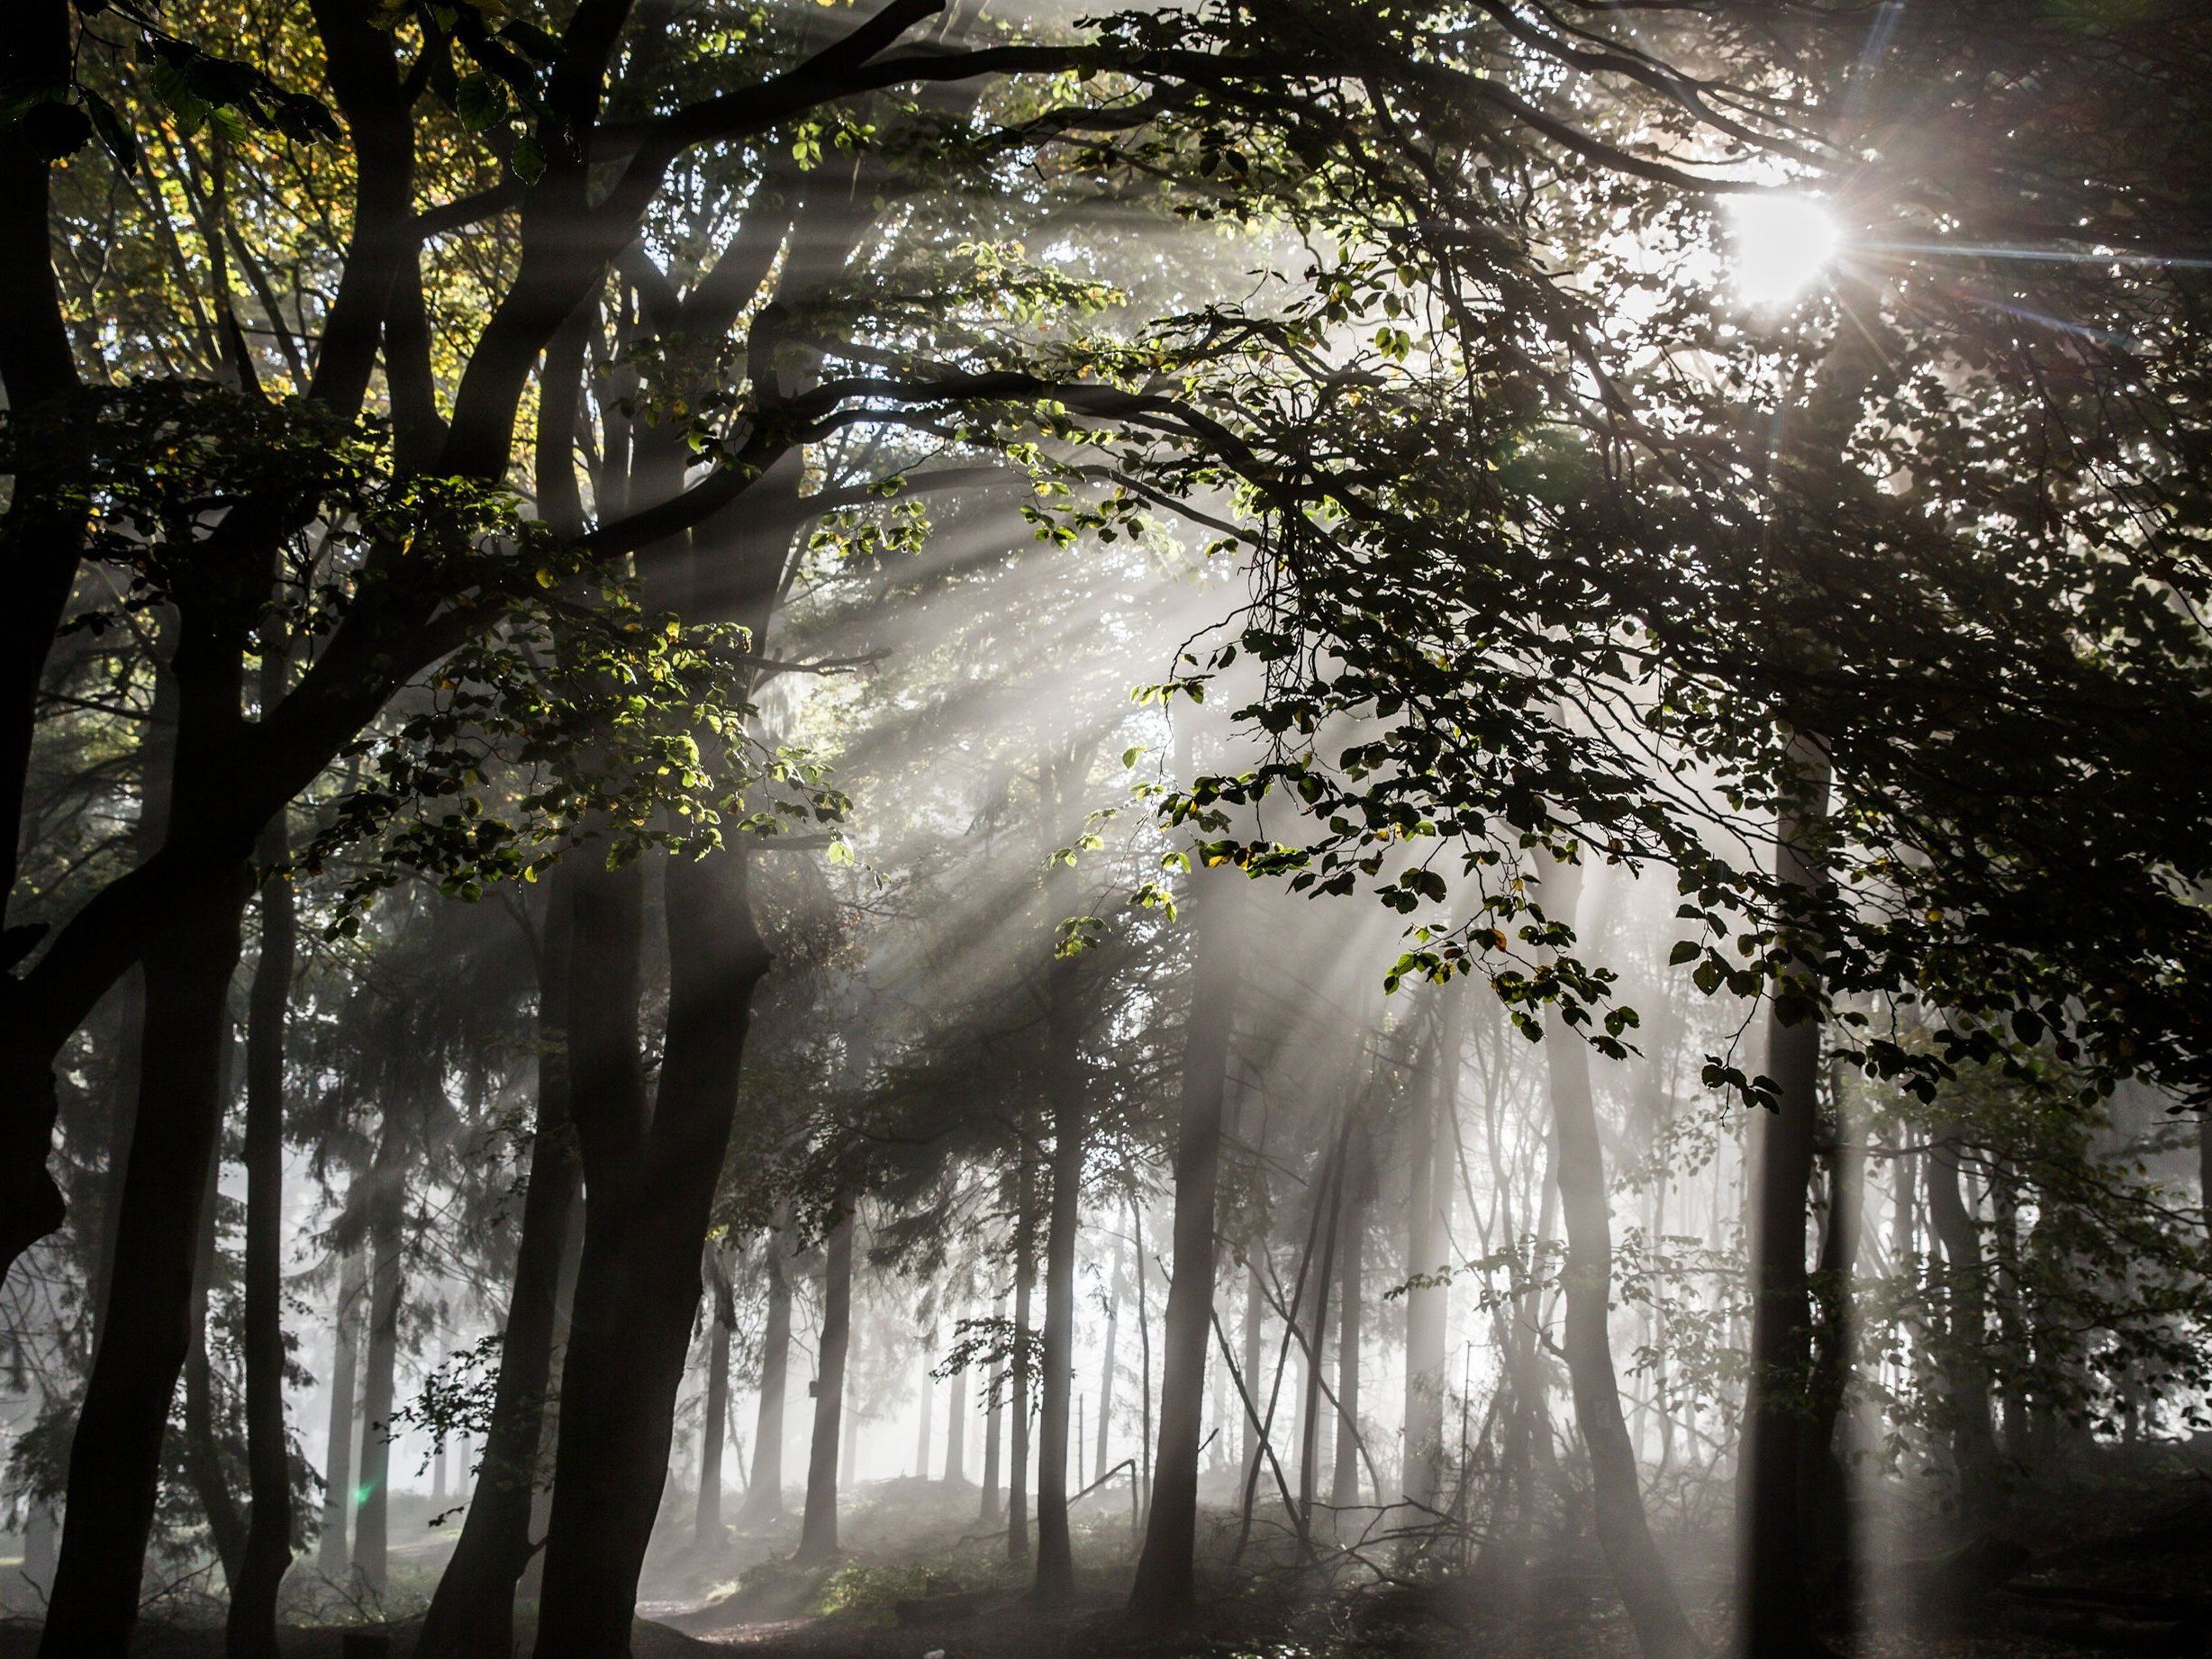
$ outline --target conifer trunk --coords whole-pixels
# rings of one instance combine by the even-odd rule
[[[338,1281],[324,1474],[325,1494],[322,1530],[318,1545],[317,1571],[332,1584],[343,1582],[349,1571],[353,1482],[353,1425],[358,1389],[358,1337],[367,1283],[363,1256],[358,1246],[349,1249],[342,1260]]]

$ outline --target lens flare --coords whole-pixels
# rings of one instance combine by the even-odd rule
[[[1734,285],[1741,298],[1754,306],[1779,305],[1797,296],[1819,273],[1836,253],[1839,240],[1838,227],[1825,207],[1808,197],[1781,194],[1738,196],[1728,203],[1731,240],[1735,255]]]

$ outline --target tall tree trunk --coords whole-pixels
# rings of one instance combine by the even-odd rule
[[[1611,1237],[1605,1173],[1587,1048],[1580,1034],[1562,1020],[1553,1019],[1546,1050],[1557,1149],[1557,1181],[1566,1236],[1564,1348],[1579,1427],[1590,1458],[1595,1531],[1645,1659],[1683,1659],[1700,1651],[1648,1528],[1635,1454],[1624,1416],[1609,1332],[1611,1285]],[[1573,925],[1582,884],[1580,866],[1540,860],[1546,917]]]
[[[1944,1253],[1950,1318],[1945,1359],[1945,1405],[1949,1415],[1961,1518],[1971,1531],[1985,1528],[1999,1517],[2001,1460],[1992,1426],[1990,1373],[1982,1354],[1987,1340],[1985,1284],[1980,1228],[1967,1203],[1962,1180],[1966,1126],[1955,1121],[1943,1126],[1924,1159],[1930,1227]]]
[[[1803,1405],[1810,1381],[1809,1283],[1806,1263],[1809,1189],[1818,1136],[1821,1033],[1817,998],[1821,971],[1817,944],[1799,940],[1790,975],[1804,984],[1779,987],[1768,1026],[1767,1070],[1777,1086],[1776,1110],[1758,1114],[1751,1126],[1749,1183],[1752,1265],[1750,1364],[1738,1485],[1740,1645],[1745,1659],[1793,1659],[1816,1650],[1805,1574],[1806,1523],[1800,1503],[1808,1424]],[[1777,875],[1802,892],[1823,881],[1813,839],[1827,811],[1828,775],[1817,746],[1801,738],[1791,748],[1803,774],[1801,798],[1777,825]]]
[[[1238,999],[1243,874],[1225,866],[1197,871],[1192,886],[1194,958],[1174,1163],[1174,1265],[1165,1312],[1159,1437],[1151,1463],[1151,1499],[1144,1541],[1128,1608],[1130,1618],[1162,1624],[1182,1620],[1193,1609],[1198,1472],[1208,1351],[1214,1312],[1216,1219],[1228,1070]],[[1140,1301],[1146,1265],[1141,1230],[1134,1238]]]
[[[814,1413],[802,1537],[793,1562],[816,1565],[834,1556],[839,1548],[838,1464],[842,1442],[844,1383],[849,1339],[854,1220],[848,1206],[829,1235],[825,1255],[823,1313],[814,1390]]]
[[[788,1210],[781,1208],[764,1244],[764,1270],[766,1276],[766,1316],[764,1328],[760,1389],[757,1405],[755,1450],[746,1496],[736,1522],[741,1528],[758,1528],[779,1518],[784,1514],[784,1429],[791,1329],[791,1290],[785,1269],[787,1251],[784,1241],[789,1223]]]
[[[1058,1601],[1073,1595],[1074,1583],[1068,1517],[1071,1401],[1074,1375],[1074,1283],[1084,1143],[1084,1116],[1081,1076],[1071,1064],[1059,1068],[1049,1203],[1037,1493],[1038,1537],[1034,1594],[1041,1600]],[[1064,1011],[1055,1039],[1070,1043],[1063,1056],[1073,1061],[1072,1011]],[[1052,997],[1056,1009],[1071,998],[1073,992],[1062,985]],[[1054,963],[1056,981],[1074,960]]]
[[[192,1292],[207,1183],[220,1137],[230,982],[238,960],[249,874],[242,863],[199,897],[188,916],[149,945],[145,956],[147,999],[140,1101],[119,1212],[109,1321],[89,1380],[71,1448],[65,1528],[40,1652],[42,1659],[122,1659],[136,1617],[169,1405],[192,1338]]]
[[[947,1444],[943,1479],[947,1485],[963,1486],[966,1484],[966,1372],[964,1368],[954,1372],[949,1381],[950,1396],[947,1415]]]
[[[231,1491],[219,1440],[213,1372],[207,1345],[208,1311],[219,1256],[216,1223],[219,1159],[211,1159],[204,1201],[204,1220],[198,1247],[193,1295],[193,1330],[184,1371],[185,1403],[183,1415],[182,1459],[220,1563],[227,1590],[235,1585],[241,1567],[246,1537],[246,1522]]]
[[[1099,1400],[1097,1406],[1092,1479],[1102,1479],[1109,1467],[1110,1429],[1116,1368],[1120,1292],[1118,1283],[1110,1291],[1103,1347]]]
[[[618,1073],[588,1087],[580,1063],[575,1072],[574,1109],[590,1199],[577,1280],[574,1332],[564,1368],[559,1437],[536,1654],[539,1659],[595,1659],[626,1651],[640,1573],[665,1486],[675,1410],[700,1294],[698,1262],[730,1142],[754,995],[771,962],[750,906],[751,849],[742,838],[707,857],[669,859],[663,876],[670,998],[662,1062],[649,1127],[645,1119],[637,1033],[638,925],[616,922],[612,935],[622,950],[623,1031],[630,1048]],[[579,898],[575,938],[579,955],[594,945]],[[571,1010],[571,1027],[582,1040],[582,1006]]]
[[[1369,1137],[1364,1125],[1355,1124],[1348,1154],[1339,1260],[1337,1346],[1337,1428],[1330,1505],[1337,1520],[1360,1505],[1361,1410],[1361,1352],[1364,1337],[1364,1243],[1373,1175]]]
[[[1264,1352],[1265,1300],[1260,1270],[1266,1242],[1260,1240],[1245,1269],[1246,1292],[1242,1328],[1242,1373],[1246,1391],[1256,1389]],[[1247,1412],[1244,1455],[1241,1462],[1246,1490],[1255,1489],[1265,1450],[1262,1422]]]
[[[920,1357],[916,1455],[914,1465],[916,1480],[929,1481],[931,1444],[932,1394],[931,1359],[935,1346],[935,1334],[932,1330],[925,1339]]]
[[[1457,1083],[1464,1029],[1464,987],[1438,987],[1429,1096],[1419,1103],[1411,1122],[1412,1160],[1407,1274],[1416,1283],[1407,1293],[1403,1469],[1401,1484],[1405,1502],[1425,1512],[1436,1509],[1441,1487],[1447,1291],[1441,1283],[1419,1283],[1422,1275],[1436,1275],[1447,1267],[1453,1184],[1449,1174],[1455,1121]]]
[[[531,1517],[547,1429],[563,1288],[563,1260],[578,1196],[579,1168],[569,1111],[568,1005],[572,974],[567,872],[558,868],[549,885],[539,967],[537,1122],[523,1198],[512,1282],[480,1472],[453,1554],[440,1579],[417,1642],[416,1659],[510,1659],[514,1652],[514,1591],[532,1556]]]
[[[1001,1488],[1001,1454],[1005,1411],[1005,1389],[994,1383],[991,1388],[985,1412],[984,1466],[979,1509],[979,1524],[988,1527],[997,1522],[1005,1512]],[[993,1323],[1004,1319],[1006,1299],[1002,1291],[993,1302]]]
[[[1318,1475],[1322,1381],[1326,1369],[1326,1347],[1329,1304],[1341,1228],[1346,1172],[1352,1126],[1349,1107],[1325,1165],[1322,1193],[1316,1194],[1325,1215],[1319,1269],[1301,1286],[1311,1308],[1293,1306],[1293,1318],[1306,1328],[1302,1349],[1299,1483],[1296,1521],[1301,1542],[1310,1541]]]
[[[721,1533],[722,1465],[730,1389],[730,1348],[735,1328],[734,1287],[718,1246],[711,1243],[704,1253],[711,1301],[706,1333],[708,1364],[694,1527],[694,1546],[703,1548],[720,1545]]]
[[[349,1248],[341,1261],[338,1283],[325,1460],[325,1501],[317,1561],[317,1571],[333,1584],[343,1581],[349,1569],[349,1541],[353,1491],[353,1427],[358,1390],[358,1341],[367,1283],[363,1255],[358,1246]]]
[[[358,1485],[360,1496],[351,1559],[357,1578],[366,1593],[379,1603],[388,1590],[389,1491],[393,1415],[396,1396],[399,1316],[405,1289],[403,1255],[405,1210],[403,1136],[394,1103],[387,1102],[375,1165],[371,1171],[367,1237],[370,1254],[369,1301],[362,1393],[363,1428]]]
[[[1030,1457],[1029,1418],[1032,1385],[1029,1348],[1032,1328],[1034,1152],[1025,1124],[1017,1179],[1015,1332],[1007,1504],[1007,1559],[1017,1570],[1029,1564],[1031,1550],[1028,1482]]]
[[[1813,1343],[1811,1408],[1800,1474],[1807,1538],[1818,1597],[1836,1614],[1847,1618],[1858,1600],[1851,1584],[1856,1551],[1850,1529],[1847,1449],[1840,1439],[1855,1344],[1851,1292],[1862,1231],[1866,1156],[1865,1124],[1847,1105],[1841,1076],[1832,1072],[1831,1088],[1836,1129],[1829,1149],[1827,1217],[1812,1291],[1818,1317]]]
[[[250,1511],[240,1574],[232,1588],[226,1630],[228,1659],[278,1659],[276,1628],[278,1594],[293,1559],[291,1471],[284,1406],[283,1273],[284,1074],[286,1019],[296,953],[297,928],[294,892],[283,867],[287,853],[281,814],[264,834],[260,857],[266,873],[259,897],[260,949],[249,994],[244,1155],[247,1189],[243,1299],[243,1355]]]

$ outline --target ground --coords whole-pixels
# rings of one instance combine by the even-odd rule
[[[633,1645],[634,1659],[693,1659],[736,1651],[757,1659],[1632,1659],[1634,1639],[1586,1543],[1555,1535],[1511,1597],[1463,1577],[1446,1583],[1386,1582],[1366,1573],[1317,1586],[1285,1540],[1259,1532],[1232,1573],[1226,1562],[1236,1529],[1218,1510],[1199,1619],[1174,1638],[1130,1635],[1120,1616],[1132,1541],[1128,1509],[1093,1500],[1078,1509],[1078,1557],[1092,1564],[1075,1600],[1065,1608],[1039,1608],[1004,1561],[1003,1534],[977,1524],[974,1491],[904,1481],[875,1487],[848,1510],[844,1555],[807,1572],[788,1565],[792,1524],[726,1537],[703,1550],[678,1527],[656,1552]],[[2212,1655],[2212,1474],[2169,1461],[2017,1503],[2008,1540],[1891,1565],[1872,1588],[1872,1630],[1836,1644],[1844,1659],[2075,1659],[2113,1653]],[[1674,1539],[1678,1575],[1693,1618],[1719,1647],[1727,1588],[1712,1551]],[[286,1659],[340,1659],[343,1635],[388,1634],[393,1659],[407,1659],[415,1625],[406,1618],[387,1624],[306,1624],[286,1630]],[[222,1640],[204,1615],[148,1619],[134,1651],[151,1659],[213,1659]],[[0,1659],[29,1659],[37,1644],[34,1622],[0,1624]],[[1931,1610],[1936,1586],[1962,1604],[1948,1619]],[[437,1551],[427,1543],[416,1551],[426,1582]]]

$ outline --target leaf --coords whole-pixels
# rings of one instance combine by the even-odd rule
[[[510,168],[516,177],[526,186],[535,184],[542,176],[545,169],[545,157],[532,132],[525,131],[517,136],[510,159]]]
[[[1673,946],[1668,960],[1670,966],[1677,966],[1696,959],[1701,955],[1701,948],[1695,941],[1682,940]]]
[[[141,152],[135,136],[105,99],[96,93],[87,91],[85,95],[91,122],[102,144],[119,168],[127,172],[135,170]]]

